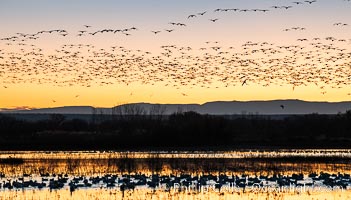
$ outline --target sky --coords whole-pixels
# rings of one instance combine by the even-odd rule
[[[351,101],[351,12],[351,2],[346,0],[320,0],[308,2],[300,0],[270,0],[134,0],[127,1],[117,0],[30,0],[0,0],[0,108],[36,108],[81,105],[89,105],[99,107],[109,107],[125,103],[143,102],[158,103],[203,103],[211,101],[294,99],[313,101]]]

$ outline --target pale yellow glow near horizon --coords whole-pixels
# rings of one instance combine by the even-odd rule
[[[326,101],[330,102],[351,101],[351,96],[345,95],[348,91],[348,88],[340,89],[326,89],[327,93],[323,94],[317,86],[303,86],[297,87],[293,90],[291,86],[275,86],[265,87],[258,85],[252,83],[244,86],[212,88],[202,88],[200,87],[177,89],[160,85],[148,85],[132,84],[127,86],[115,85],[102,86],[86,88],[87,87],[61,87],[44,85],[26,84],[9,85],[7,89],[0,88],[0,108],[12,108],[26,106],[36,108],[68,106],[81,106],[110,107],[127,103],[137,103],[141,102],[150,103],[177,104],[189,104],[193,103],[200,104],[213,101],[242,101],[265,100],[288,99],[296,99],[310,101]]]

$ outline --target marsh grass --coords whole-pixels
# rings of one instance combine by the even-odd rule
[[[116,158],[109,158],[79,159],[75,158],[57,159],[24,159],[22,163],[14,162],[4,162],[0,163],[0,172],[8,176],[21,176],[21,174],[61,174],[84,175],[99,175],[108,173],[131,174],[141,173],[150,174],[159,174],[186,173],[194,174],[213,173],[250,173],[269,175],[275,174],[325,172],[351,172],[351,166],[345,161],[339,160],[339,162],[330,162],[326,160],[319,159],[315,160],[277,159],[249,159],[205,158],[161,158],[157,156],[146,158],[131,158],[126,155],[124,157]]]

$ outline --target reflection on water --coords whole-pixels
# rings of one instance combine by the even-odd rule
[[[198,152],[102,152],[95,151],[65,152],[0,152],[0,178],[1,184],[0,199],[154,199],[298,199],[351,199],[350,178],[351,166],[349,162],[351,158],[351,150],[306,150],[252,151]],[[309,187],[321,185],[331,187],[338,186],[337,190],[300,190],[278,191],[274,188],[281,186],[292,186],[301,186],[305,184]],[[197,184],[196,190],[183,187],[182,177],[192,185]],[[266,188],[266,190],[249,190],[255,182],[260,183],[259,187]],[[222,189],[231,184],[238,186],[237,190],[228,190]],[[60,187],[55,186],[63,180],[67,181]],[[204,189],[204,184],[211,189]],[[162,187],[162,180],[168,180],[164,182]],[[129,187],[131,182],[134,187]]]
[[[291,173],[328,172],[332,173],[337,172],[351,172],[351,166],[348,164],[351,159],[351,150],[280,150],[278,151],[242,151],[220,152],[113,152],[86,151],[70,152],[26,152],[22,151],[12,152],[4,152],[0,153],[0,172],[10,176],[20,176],[23,174],[39,174],[48,173],[53,174],[68,173],[74,175],[91,175],[109,173],[122,173],[141,172],[146,174],[155,172],[163,174],[178,173],[200,173],[204,172],[213,173],[226,172],[271,174],[284,173]]]
[[[147,192],[142,189],[126,193],[124,197],[122,197],[122,193],[118,190],[104,189],[90,189],[88,190],[81,190],[74,192],[71,196],[69,190],[52,191],[44,190],[38,191],[30,190],[7,192],[1,192],[0,199],[15,200],[31,199],[42,200],[61,199],[59,200],[74,199],[96,199],[103,200],[120,199],[137,200],[154,199],[161,200],[165,199],[184,200],[195,200],[199,199],[214,200],[225,200],[229,199],[248,200],[323,200],[331,200],[335,199],[346,200],[351,199],[351,192],[333,192],[325,193],[303,194],[295,194],[263,193],[218,193],[214,192],[210,193],[191,193],[183,192],[179,193],[167,192]]]

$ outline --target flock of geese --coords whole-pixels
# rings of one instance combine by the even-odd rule
[[[324,188],[328,187],[338,191],[350,188],[351,180],[350,174],[342,173],[334,174],[322,173],[311,173],[307,175],[301,174],[295,174],[290,175],[276,174],[270,176],[260,175],[251,176],[243,174],[242,175],[236,174],[228,175],[224,174],[216,175],[212,174],[204,175],[178,174],[162,175],[155,173],[150,176],[141,173],[135,174],[105,174],[101,176],[74,176],[66,174],[42,174],[38,177],[33,178],[28,174],[15,178],[1,178],[0,191],[18,189],[43,189],[47,188],[50,190],[70,189],[71,195],[76,189],[101,188],[105,188],[114,189],[119,188],[123,196],[125,191],[133,191],[137,188],[148,188],[154,191],[159,190],[163,190],[168,193],[171,190],[179,192],[191,190],[196,193],[203,192],[203,187],[214,188],[213,192],[239,192],[266,192],[258,189],[269,188],[281,189],[286,188],[280,192],[291,192],[293,188],[298,195],[302,192],[317,192]],[[305,187],[305,191],[300,189]],[[314,186],[317,190],[313,191]]]
[[[272,85],[290,85],[293,91],[297,86],[307,86],[312,84],[320,88],[322,94],[326,93],[327,88],[341,88],[351,86],[351,53],[350,49],[351,39],[332,37],[298,38],[293,45],[279,45],[265,41],[261,42],[248,41],[238,45],[230,45],[215,41],[208,41],[203,43],[202,47],[182,46],[171,44],[160,46],[160,53],[154,53],[149,51],[132,49],[122,46],[111,46],[107,48],[101,48],[92,44],[66,44],[56,48],[54,53],[47,52],[31,42],[40,39],[43,34],[52,34],[64,37],[71,35],[78,37],[91,37],[106,33],[130,36],[140,28],[132,26],[127,28],[94,30],[91,25],[85,25],[77,33],[71,34],[65,29],[44,30],[33,33],[18,33],[9,37],[0,38],[0,44],[4,47],[0,49],[0,84],[6,89],[12,84],[25,83],[48,84],[65,87],[77,85],[87,87],[98,84],[98,85],[123,84],[128,85],[133,83],[150,84],[161,84],[179,89],[185,87],[193,88],[198,87],[208,88],[229,87],[238,86],[243,87],[247,85],[256,84],[266,87]],[[297,6],[315,4],[317,0],[310,1],[297,1],[285,6],[272,6],[268,9],[217,8],[211,12],[260,12],[265,13],[277,9],[287,10]],[[168,22],[171,27],[158,30],[150,30],[151,34],[171,33],[178,27],[186,27],[187,23],[175,22]],[[204,17],[211,11],[205,11],[188,15],[184,20],[195,20],[195,18]],[[305,31],[306,27],[290,27],[282,31]],[[332,26],[347,28],[349,24],[342,22],[335,22]],[[220,18],[212,18],[208,21],[215,23]]]

